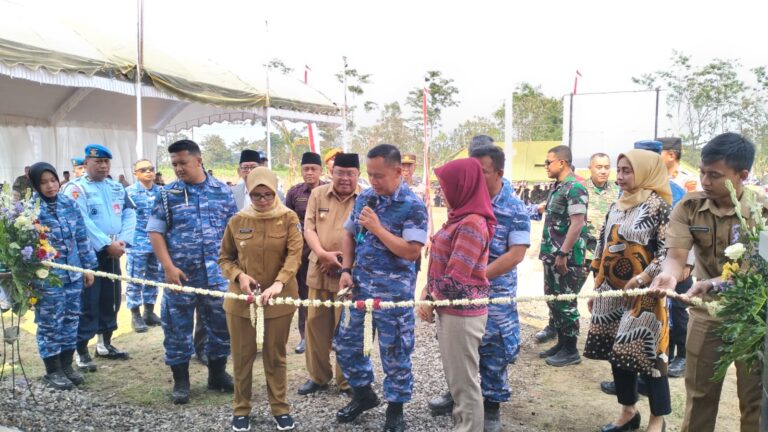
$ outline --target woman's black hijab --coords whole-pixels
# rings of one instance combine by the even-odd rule
[[[53,202],[56,200],[56,196],[49,198],[44,196],[40,190],[40,186],[41,180],[43,173],[47,171],[51,172],[58,182],[60,182],[55,168],[51,164],[44,162],[39,162],[32,165],[29,170],[29,174],[30,182],[34,190],[37,192],[41,199],[47,202]]]

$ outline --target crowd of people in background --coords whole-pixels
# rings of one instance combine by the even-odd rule
[[[520,351],[520,326],[516,303],[477,305],[464,300],[516,296],[518,267],[531,244],[531,221],[543,220],[540,251],[544,294],[577,294],[591,277],[597,292],[649,287],[646,293],[632,299],[601,297],[589,302],[591,317],[583,352],[585,358],[609,361],[613,379],[599,384],[603,392],[616,395],[620,409],[617,418],[600,429],[605,432],[639,429],[638,392],[648,396],[651,414],[646,431],[663,431],[672,408],[668,377],[685,376],[686,400],[682,431],[714,431],[722,383],[710,381],[719,354],[718,319],[680,300],[668,301],[665,293],[674,292],[692,297],[715,297],[725,288],[720,276],[724,248],[738,240],[736,211],[724,182],[731,181],[742,204],[756,192],[744,187],[756,154],[753,144],[738,134],[724,133],[703,146],[699,180],[680,173],[681,139],[663,138],[629,145],[614,162],[604,152],[590,155],[588,179],[576,176],[570,147],[553,146],[542,163],[551,183],[530,185],[504,179],[505,154],[488,135],[473,138],[468,158],[455,160],[435,169],[434,204],[448,206],[447,221],[432,234],[427,188],[414,177],[417,158],[387,143],[373,147],[364,157],[335,148],[323,155],[307,152],[301,158],[301,181],[284,193],[263,152],[245,149],[240,155],[237,184],[225,184],[204,168],[203,154],[195,141],[181,139],[168,147],[175,178],[167,183],[149,159],[133,162],[133,185],[122,174],[116,182],[110,176],[112,153],[105,145],[89,144],[60,180],[57,170],[45,161],[32,164],[12,185],[16,197],[41,199],[40,221],[50,228],[50,242],[60,253],[57,262],[119,275],[121,257],[127,256],[127,273],[135,278],[271,299],[410,301],[414,299],[458,301],[447,307],[392,308],[375,310],[373,319],[384,375],[385,431],[406,431],[404,407],[414,393],[411,357],[414,349],[416,317],[435,325],[448,390],[428,402],[434,415],[452,413],[455,431],[501,431],[500,405],[511,398],[508,374]],[[373,361],[363,354],[365,312],[358,309],[300,308],[284,304],[264,307],[264,346],[259,349],[247,304],[230,298],[165,290],[157,315],[158,289],[150,284],[129,283],[124,291],[133,331],[142,333],[157,325],[163,329],[164,360],[174,381],[170,400],[179,405],[190,402],[190,362],[194,356],[208,367],[207,389],[234,394],[232,429],[250,431],[253,363],[261,350],[269,406],[278,431],[295,428],[287,393],[287,343],[296,309],[300,341],[293,351],[305,355],[307,380],[295,390],[302,396],[328,390],[334,378],[337,390],[351,399],[335,413],[338,421],[347,424],[382,402],[373,388]],[[88,344],[96,336],[95,358],[127,361],[131,354],[116,347],[113,338],[122,301],[120,281],[54,269],[63,286],[40,285],[41,298],[35,309],[38,348],[46,369],[44,381],[56,389],[70,389],[85,382],[84,373],[99,370]],[[579,365],[580,314],[575,301],[549,301],[549,322],[534,338],[539,343],[555,342],[538,354],[552,368]],[[737,363],[742,430],[757,430],[761,392],[759,372]],[[419,271],[427,271],[427,285],[419,291],[415,284]],[[428,266],[422,270],[422,252],[428,244]],[[359,177],[364,162],[370,184]],[[234,377],[225,370],[230,357]],[[742,206],[748,221],[755,216]]]

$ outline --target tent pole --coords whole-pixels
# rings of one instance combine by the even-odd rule
[[[269,72],[270,68],[269,49],[269,42],[268,21],[265,19],[265,48],[267,52],[266,77],[266,103],[265,107],[266,115],[266,146],[268,162],[267,168],[272,169],[271,140],[270,125],[271,121],[270,108],[270,89]]]
[[[137,0],[137,58],[135,82],[136,106],[136,156],[137,160],[144,158],[143,139],[143,125],[142,102],[141,80],[143,60],[143,0]]]

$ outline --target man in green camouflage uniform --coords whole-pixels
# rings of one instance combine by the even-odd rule
[[[594,255],[601,229],[611,204],[617,201],[619,193],[619,187],[613,182],[608,182],[611,166],[610,157],[604,153],[596,153],[591,156],[589,169],[591,173],[591,177],[585,181],[585,186],[589,194],[589,199],[587,217],[587,243],[586,260],[584,266],[588,272]]]
[[[546,212],[540,254],[544,270],[544,291],[546,295],[569,294],[577,294],[584,282],[586,274],[584,268],[587,238],[586,216],[588,207],[589,195],[584,185],[576,181],[571,168],[572,158],[570,149],[566,146],[558,146],[549,150],[545,164],[548,176],[556,181],[546,203]],[[577,301],[548,301],[551,316],[558,335],[558,343],[549,349],[540,353],[540,357],[546,358],[547,364],[560,367],[580,363],[581,359],[576,346],[579,329],[579,313],[577,307]]]

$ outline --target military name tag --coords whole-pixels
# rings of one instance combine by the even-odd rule
[[[610,253],[617,253],[625,250],[626,248],[626,244],[622,243],[618,243],[620,244],[609,245],[608,249]]]
[[[690,232],[710,232],[710,227],[704,226],[690,226],[689,229]]]

